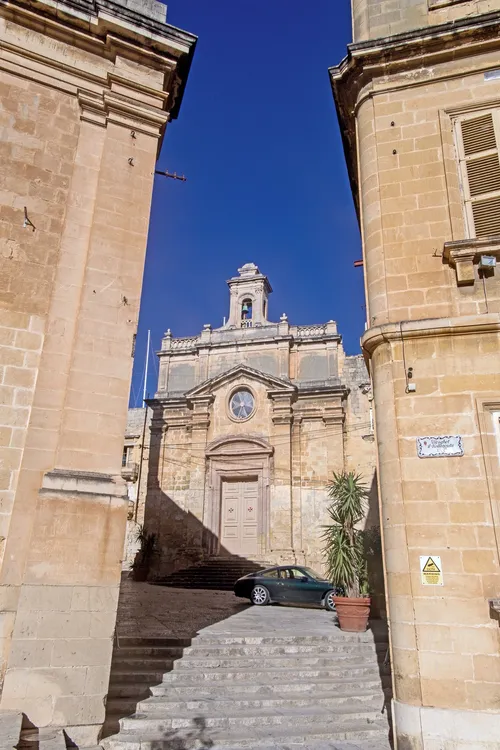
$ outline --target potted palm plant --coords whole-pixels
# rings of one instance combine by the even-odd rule
[[[367,564],[364,548],[364,534],[357,526],[364,516],[367,503],[368,491],[359,474],[344,471],[338,474],[334,472],[333,479],[327,488],[331,503],[327,510],[332,522],[324,527],[323,536],[327,572],[332,583],[343,588],[345,596],[334,598],[341,630],[355,632],[366,631],[370,610],[371,600],[369,596]]]
[[[136,539],[140,546],[132,565],[132,576],[134,581],[146,581],[148,576],[151,563],[154,557],[159,554],[157,543],[157,535],[154,533],[149,533],[145,530],[143,525],[138,527]]]

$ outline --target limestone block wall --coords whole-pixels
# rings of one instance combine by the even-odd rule
[[[365,47],[340,66],[334,87],[359,179],[359,202],[363,241],[368,327],[361,341],[373,381],[383,543],[395,699],[394,710],[397,745],[414,750],[434,750],[436,746],[465,750],[475,743],[487,750],[498,745],[499,621],[488,601],[500,590],[499,529],[499,477],[498,407],[500,396],[500,278],[497,271],[484,273],[477,266],[482,253],[498,254],[494,232],[475,229],[466,205],[468,183],[460,169],[459,118],[480,117],[499,104],[497,32],[498,14],[482,20],[477,13],[500,10],[498,3],[441,2],[429,6],[428,19],[448,14],[462,21],[446,31],[435,28],[401,38],[389,38]],[[448,435],[462,438],[463,456],[418,457],[417,438]],[[420,557],[441,556],[443,586],[426,585],[421,576]],[[349,101],[350,112],[356,112],[355,124],[344,105]]]
[[[403,33],[433,25],[441,24],[476,15],[486,14],[500,9],[499,0],[352,0],[353,38],[355,42],[360,42],[370,39],[375,39]]]
[[[132,359],[131,352],[137,319],[154,170],[159,140],[168,116],[165,105],[175,81],[177,59],[189,55],[195,39],[164,25],[157,17],[139,18],[128,3],[116,3],[105,25],[98,0],[88,27],[82,30],[71,6],[21,2],[0,8],[2,59],[0,74],[2,172],[0,198],[0,230],[3,241],[0,278],[0,420],[2,536],[0,580],[2,709],[22,711],[36,726],[57,725],[79,746],[96,744],[104,713],[127,511],[125,487],[120,471]],[[145,32],[156,33],[155,50],[144,55]]]
[[[407,704],[482,711],[497,710],[500,685],[499,624],[491,618],[488,599],[496,596],[500,586],[500,572],[497,540],[499,516],[498,445],[494,436],[493,413],[500,403],[499,332],[483,336],[479,342],[473,337],[446,334],[444,327],[442,335],[431,340],[405,339],[406,356],[420,364],[416,395],[406,395],[401,343],[395,331],[390,344],[379,346],[374,353],[374,382],[381,481],[389,612],[394,636],[392,647],[397,700]],[[416,436],[430,434],[461,434],[464,445],[464,457],[419,459],[416,453]],[[445,578],[442,592],[421,585],[418,555],[440,554]],[[411,322],[404,325],[410,337]]]
[[[1,558],[4,551],[30,415],[45,330],[45,326],[62,237],[63,224],[80,125],[78,104],[72,97],[44,86],[37,82],[2,71],[0,75],[1,123],[2,189],[0,193],[0,235],[2,239],[2,269],[0,277],[0,316],[1,336],[0,367],[2,374],[1,398],[2,469],[0,481],[2,503]]]
[[[455,269],[443,260],[444,242],[463,239],[467,236],[460,187],[456,144],[453,129],[454,118],[461,112],[479,111],[500,93],[500,81],[486,80],[483,72],[474,72],[474,67],[493,66],[498,61],[494,53],[486,53],[473,60],[435,68],[432,82],[415,86],[406,74],[394,75],[391,92],[382,84],[376,95],[361,104],[358,119],[363,234],[370,325],[376,325],[391,321],[424,318],[432,316],[465,315],[500,311],[498,275],[485,276],[484,283],[476,271],[476,284],[458,287]]]

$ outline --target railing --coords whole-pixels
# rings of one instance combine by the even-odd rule
[[[193,347],[198,341],[199,336],[180,338],[171,338],[171,349],[189,349]]]
[[[252,328],[253,326],[253,322],[250,318],[249,320],[242,320],[241,323],[241,327],[244,328]]]
[[[321,336],[326,333],[326,324],[321,324],[319,325],[315,325],[297,326],[297,335],[299,336],[306,337]]]
[[[139,465],[136,463],[128,463],[122,466],[121,473],[122,478],[131,481],[136,481],[138,477],[138,473]]]

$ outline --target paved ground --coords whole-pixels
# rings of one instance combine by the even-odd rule
[[[223,620],[249,607],[244,600],[236,598],[232,592],[223,591],[189,590],[171,588],[135,582],[128,578],[123,578],[120,593],[117,621],[117,637],[132,636],[153,637],[191,638],[202,629]]]
[[[256,634],[260,632],[274,630],[278,633],[289,632],[294,635],[301,631],[313,634],[346,637],[337,627],[335,615],[318,608],[313,608],[282,606],[252,607],[246,600],[238,598],[231,592],[171,588],[136,582],[124,577],[121,587],[117,621],[117,636],[192,638],[203,629],[205,635],[210,631],[234,635],[239,633]],[[374,622],[375,635],[384,630],[382,624]],[[370,632],[363,636],[362,640],[371,640],[373,636]]]

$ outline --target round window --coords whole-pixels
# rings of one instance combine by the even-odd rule
[[[232,395],[230,402],[230,408],[232,416],[236,419],[241,420],[249,418],[253,412],[255,407],[255,404],[253,396],[248,390],[239,390]]]

